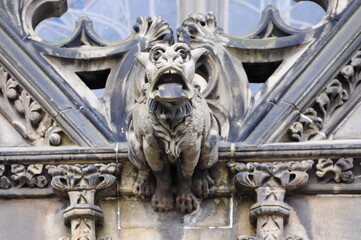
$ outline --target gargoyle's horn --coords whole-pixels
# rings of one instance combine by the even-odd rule
[[[192,56],[194,60],[197,64],[196,68],[203,63],[206,58],[202,58],[200,57],[205,56],[209,54],[209,51],[205,48],[197,48],[192,50],[191,51],[191,56]],[[201,58],[202,61],[199,63],[198,60]]]
[[[134,54],[135,58],[145,67],[146,67],[146,65],[149,60],[149,53],[147,52],[138,52]]]

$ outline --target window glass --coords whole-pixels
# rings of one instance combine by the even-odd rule
[[[271,5],[278,9],[281,17],[284,22],[290,26],[295,28],[302,29],[308,28],[320,22],[325,14],[324,10],[318,5],[312,2],[301,2],[297,3],[291,0],[229,0],[229,21],[228,32],[233,35],[243,35],[248,33],[255,29],[261,18],[262,11],[269,5]]]
[[[89,17],[93,22],[93,26],[96,33],[103,38],[110,41],[118,41],[127,38],[133,30],[133,26],[136,22],[136,18],[139,16],[160,16],[167,20],[173,29],[176,29],[177,9],[176,1],[172,0],[151,0],[147,1],[143,0],[68,0],[68,11],[60,18],[54,18],[48,19],[42,22],[37,26],[36,31],[37,35],[46,41],[55,42],[62,40],[69,36],[74,30],[76,20],[83,16]]]

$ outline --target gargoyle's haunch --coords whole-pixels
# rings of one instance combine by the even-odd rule
[[[152,197],[152,205],[155,211],[163,211],[172,209],[175,203],[177,209],[182,213],[191,212],[197,208],[197,201],[194,195],[205,198],[211,194],[214,184],[207,171],[218,159],[218,127],[215,119],[207,104],[200,94],[199,87],[193,80],[197,62],[208,50],[201,48],[191,50],[186,44],[178,43],[171,46],[160,44],[154,46],[149,53],[137,53],[136,57],[146,69],[146,78],[148,82],[144,84],[142,96],[135,105],[128,133],[129,151],[129,159],[139,170],[138,179],[136,185],[136,191],[144,198]],[[172,185],[176,185],[176,193],[175,200],[172,191]]]

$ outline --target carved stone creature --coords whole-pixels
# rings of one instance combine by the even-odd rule
[[[129,151],[129,158],[139,171],[137,182],[135,186],[136,191],[142,198],[152,198],[151,203],[155,211],[164,211],[172,209],[175,203],[177,209],[182,213],[189,213],[196,209],[198,204],[197,200],[193,193],[198,197],[207,198],[213,191],[214,181],[208,176],[208,169],[218,160],[218,125],[206,102],[202,97],[198,86],[193,80],[197,61],[208,52],[205,48],[191,49],[185,43],[177,43],[171,46],[163,44],[157,44],[148,52],[137,53],[136,57],[146,69],[146,83],[143,87],[142,95],[135,105],[128,133]],[[173,194],[173,186],[175,186],[175,200]]]

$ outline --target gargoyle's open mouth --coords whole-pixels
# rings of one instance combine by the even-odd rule
[[[155,81],[153,86],[151,90],[152,94],[156,100],[164,101],[169,102],[174,102],[176,101],[190,99],[191,95],[190,90],[185,80],[182,75],[173,71],[162,73]]]
[[[154,89],[160,90],[158,89],[163,88],[164,85],[169,86],[169,84],[178,85],[183,89],[187,89],[187,87],[181,75],[176,73],[166,73],[162,75],[161,75],[157,81],[154,87]]]

